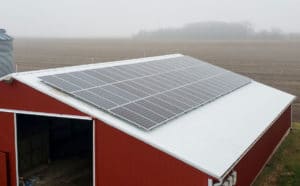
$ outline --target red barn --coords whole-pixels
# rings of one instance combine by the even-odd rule
[[[1,79],[0,86],[0,186],[16,186],[21,181],[20,177],[26,177],[38,167],[47,164],[51,167],[65,159],[70,159],[73,169],[86,170],[81,172],[89,178],[85,185],[110,186],[128,185],[133,186],[164,186],[169,185],[176,186],[251,185],[264,166],[291,128],[291,104],[295,97],[289,94],[252,80],[244,85],[230,91],[220,97],[218,96],[204,104],[173,118],[158,127],[147,130],[137,127],[126,120],[127,114],[123,119],[102,109],[97,108],[92,102],[76,97],[76,91],[66,92],[60,89],[73,88],[67,84],[60,87],[50,86],[54,76],[61,79],[53,83],[59,86],[67,81],[60,75],[74,72],[81,73],[85,70],[93,70],[123,65],[140,64],[153,61],[173,61],[184,56],[177,54],[162,56],[113,62],[17,73],[11,74]],[[90,159],[83,169],[79,164],[82,159],[73,156]],[[73,85],[90,77],[81,75]],[[234,83],[241,82],[235,80],[222,88],[234,87]],[[211,85],[216,90],[221,90],[222,84],[218,87]],[[138,72],[133,66],[129,70]],[[47,169],[42,173],[47,176]],[[221,69],[216,67],[217,71]]]

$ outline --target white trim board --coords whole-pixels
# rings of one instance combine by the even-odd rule
[[[19,185],[19,168],[18,161],[19,163],[18,156],[18,147],[17,132],[17,115],[16,113],[12,113],[14,114],[14,136],[15,144],[14,142],[15,146],[15,159],[16,163],[15,161],[16,169],[16,180],[17,186]]]
[[[93,132],[93,186],[96,186],[96,149],[95,151],[96,147],[95,135],[95,131],[96,125],[95,127],[96,123],[94,119],[93,121],[92,126],[93,130],[92,128]]]
[[[88,120],[92,120],[92,118],[87,116],[70,115],[64,114],[60,114],[48,113],[42,112],[26,111],[22,110],[6,109],[0,109],[0,112],[15,113],[20,114],[33,115],[44,116],[53,117],[64,118],[73,119]]]

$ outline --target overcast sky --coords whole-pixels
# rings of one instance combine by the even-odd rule
[[[125,37],[135,33],[142,29],[150,30],[171,27],[179,27],[185,24],[193,22],[212,21],[222,21],[231,22],[248,21],[252,23],[256,29],[261,29],[273,27],[278,27],[287,32],[300,32],[300,0],[109,0],[105,1],[101,0],[3,0],[0,4],[0,27],[6,28],[11,35],[19,37],[25,36],[34,37]]]

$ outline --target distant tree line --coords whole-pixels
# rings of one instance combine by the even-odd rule
[[[168,40],[300,40],[300,33],[285,33],[278,28],[274,28],[267,30],[255,31],[253,27],[250,23],[246,22],[237,22],[233,23],[221,22],[201,22],[197,23],[188,24],[180,28],[171,28],[161,29],[153,31],[147,31],[143,30],[139,32],[132,37],[135,39],[145,39]]]

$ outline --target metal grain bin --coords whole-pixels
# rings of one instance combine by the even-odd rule
[[[5,30],[4,29],[0,29],[0,77],[2,77],[10,73],[15,72],[15,66],[13,62],[13,43],[12,45],[13,38],[7,35]]]

